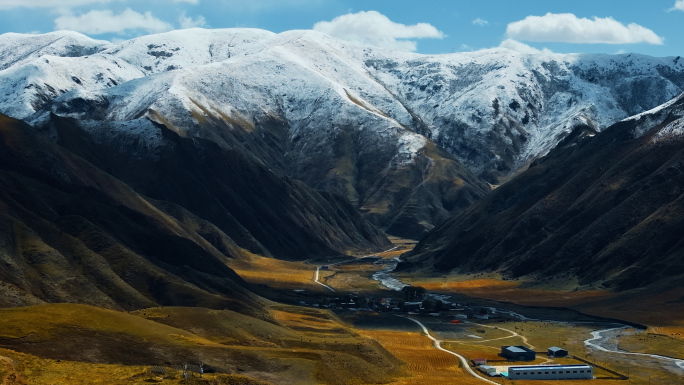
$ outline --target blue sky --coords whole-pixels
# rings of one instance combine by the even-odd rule
[[[450,0],[394,1],[364,0],[129,0],[0,0],[0,32],[43,33],[61,29],[76,30],[94,38],[117,41],[142,35],[189,27],[221,28],[242,27],[259,28],[277,32],[295,29],[314,29],[352,41],[429,54],[465,51],[502,46],[530,52],[545,50],[562,53],[579,52],[623,53],[633,52],[657,56],[678,56],[684,54],[684,0],[653,0],[649,1],[591,0],[558,1],[540,0],[488,0],[470,1]]]

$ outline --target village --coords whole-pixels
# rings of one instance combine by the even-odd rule
[[[449,296],[429,293],[422,287],[406,286],[399,292],[394,292],[392,297],[367,295],[348,293],[324,296],[317,293],[309,293],[305,290],[294,290],[301,295],[311,294],[309,301],[301,299],[299,305],[331,310],[357,327],[376,327],[380,328],[397,327],[401,319],[409,319],[422,325],[427,325],[443,342],[464,338],[476,341],[488,341],[488,334],[496,333],[494,339],[503,342],[510,337],[522,337],[517,332],[493,325],[524,322],[526,318],[516,312],[469,302],[449,302]],[[468,365],[485,376],[516,380],[588,380],[592,379],[625,380],[629,376],[599,365],[598,373],[595,369],[596,363],[575,355],[563,348],[556,346],[549,346],[540,351],[535,351],[524,345],[499,345],[500,351],[493,360],[490,353],[487,358],[468,358]],[[499,336],[502,331],[511,332],[508,336]]]
[[[487,299],[447,290],[447,277],[435,277],[424,286],[407,275],[396,275],[397,257],[407,249],[408,245],[393,248],[383,253],[349,259],[321,259],[270,267],[276,280],[263,281],[263,270],[254,273],[254,283],[266,290],[274,285],[281,289],[274,298],[281,302],[330,313],[348,329],[380,343],[413,368],[409,375],[433,379],[448,378],[453,375],[471,377],[474,383],[510,384],[517,380],[537,379],[544,381],[564,380],[566,384],[593,379],[606,384],[629,383],[648,384],[654,367],[666,363],[677,376],[677,362],[660,357],[653,360],[644,360],[635,355],[626,355],[615,351],[614,343],[617,334],[638,335],[644,332],[644,326],[591,315],[567,308],[527,306]],[[523,350],[528,349],[535,355],[529,360],[506,356],[505,348]]]

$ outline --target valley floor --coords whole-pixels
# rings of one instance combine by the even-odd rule
[[[92,384],[99,383],[144,384],[148,383],[259,384],[433,384],[437,383],[482,384],[487,382],[470,374],[456,356],[437,349],[431,337],[442,342],[440,346],[469,360],[486,359],[492,366],[510,366],[497,355],[503,345],[525,345],[541,353],[551,346],[561,346],[575,356],[609,370],[597,369],[598,384],[677,384],[684,378],[684,371],[672,363],[650,357],[629,355],[594,349],[585,344],[595,331],[616,327],[604,316],[649,326],[646,331],[628,327],[606,337],[600,344],[629,352],[660,354],[684,359],[680,330],[684,317],[677,303],[665,303],[670,297],[662,297],[655,312],[649,312],[649,302],[637,295],[626,297],[599,290],[578,292],[522,287],[519,282],[481,276],[422,277],[400,276],[401,281],[426,288],[433,298],[461,304],[457,311],[438,311],[440,316],[365,310],[360,301],[403,297],[401,292],[387,290],[370,276],[387,267],[390,261],[410,249],[413,244],[394,239],[397,248],[374,256],[302,262],[285,262],[254,256],[231,267],[268,296],[279,301],[266,303],[268,313],[256,318],[232,312],[197,308],[152,308],[130,313],[109,311],[82,305],[47,305],[0,310],[0,384]],[[499,317],[453,323],[454,314],[485,307],[499,313]],[[502,377],[483,377],[498,384],[551,384],[557,381],[510,381]],[[550,359],[540,353],[535,363],[579,364],[577,359]],[[205,373],[202,378],[192,368],[201,362],[219,373]],[[189,378],[183,379],[183,363],[189,363]],[[630,378],[621,381],[615,373],[626,375]],[[429,337],[415,321],[427,327]],[[571,380],[562,384],[587,384]],[[644,322],[664,314],[654,322]]]
[[[629,377],[624,381],[614,374],[597,370],[602,384],[619,383],[623,384],[676,383],[682,379],[684,372],[674,364],[655,359],[594,350],[587,347],[583,342],[592,337],[592,332],[615,326],[605,319],[601,321],[601,317],[648,326],[649,330],[628,329],[609,342],[626,351],[668,355],[684,359],[678,326],[684,319],[684,311],[679,311],[677,306],[665,304],[666,296],[660,303],[662,311],[650,311],[648,302],[627,300],[606,290],[571,291],[560,284],[555,287],[529,288],[519,282],[501,280],[494,276],[443,276],[430,278],[406,276],[399,277],[403,282],[422,287],[439,296],[450,296],[450,300],[512,310],[531,318],[550,319],[554,322],[511,320],[492,320],[461,324],[459,338],[442,337],[443,329],[455,328],[447,319],[436,320],[430,317],[423,320],[437,337],[444,340],[443,346],[470,359],[488,357],[493,360],[502,360],[497,354],[502,345],[525,344],[541,352],[553,345],[562,346],[581,358]],[[424,335],[420,344],[415,341],[420,329],[409,324],[398,328],[384,314],[370,315],[360,312],[340,309],[336,311],[342,318],[353,324],[358,332],[381,343],[387,350],[407,363],[408,377],[395,379],[393,383],[432,383],[449,378],[465,384],[483,382],[467,374],[460,366],[456,358],[434,348],[431,341]],[[400,293],[388,291],[369,277],[383,267],[377,259],[368,258],[350,263],[337,264],[330,262],[320,273],[319,281],[340,293],[351,293],[372,297],[390,296],[399,297]],[[400,255],[413,245],[404,243],[390,253],[376,255],[380,260],[388,260]],[[357,325],[359,319],[379,318],[370,329],[365,322]],[[578,364],[580,361],[564,362],[539,360],[544,363]],[[478,333],[484,329],[488,334],[486,338],[477,339]],[[312,292],[329,294],[325,288],[317,287]],[[646,322],[646,314],[650,320],[655,316],[659,323]],[[503,384],[511,381],[499,378],[494,380]],[[312,266],[311,272],[312,282],[316,271]],[[506,329],[513,333],[497,335]],[[568,384],[581,383],[577,381],[563,381]],[[324,301],[313,299],[310,304]],[[528,383],[543,384],[537,380]],[[657,317],[661,313],[667,317]]]

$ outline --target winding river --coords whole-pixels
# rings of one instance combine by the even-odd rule
[[[624,334],[630,327],[625,325],[623,326],[600,330],[591,332],[592,337],[584,341],[585,346],[595,350],[626,355],[649,357],[670,363],[674,363],[678,367],[684,371],[684,360],[660,355],[643,353],[635,353],[619,350],[617,342],[614,341],[620,334]]]
[[[381,265],[386,265],[386,267],[380,270],[372,275],[372,279],[378,281],[382,286],[386,287],[391,290],[400,291],[403,287],[410,286],[402,282],[396,278],[391,274],[396,268],[400,261],[399,257],[395,257],[389,260],[381,260],[376,262],[376,264]]]

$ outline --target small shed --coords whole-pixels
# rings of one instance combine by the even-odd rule
[[[567,357],[568,355],[568,351],[559,347],[554,346],[549,348],[548,349],[548,356],[551,357]]]
[[[536,352],[524,346],[502,346],[500,356],[501,356],[511,361],[534,361],[536,358]]]
[[[497,376],[497,369],[494,367],[485,365],[481,365],[477,368],[481,371],[489,376]]]
[[[419,310],[422,306],[422,302],[405,302],[403,306],[404,310],[407,311],[412,311]]]
[[[486,365],[487,364],[487,360],[483,358],[477,358],[472,360],[473,365],[478,366],[482,365]]]

